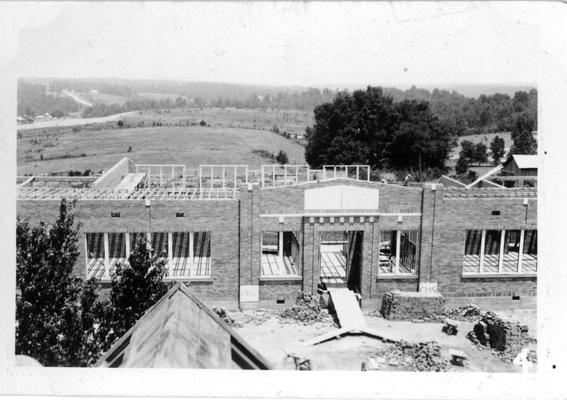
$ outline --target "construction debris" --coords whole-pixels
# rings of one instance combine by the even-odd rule
[[[536,341],[528,336],[528,329],[526,325],[522,325],[514,321],[507,321],[500,318],[492,312],[485,312],[478,323],[474,325],[474,330],[470,332],[467,336],[478,348],[491,348],[496,356],[507,362],[512,362],[516,357],[529,343]]]
[[[443,325],[442,331],[446,333],[448,335],[456,335],[458,331],[459,323],[460,322],[447,318],[444,322],[444,327]]]
[[[464,366],[465,362],[467,359],[467,357],[465,353],[459,350],[455,349],[450,349],[451,360],[451,364],[459,366]]]
[[[286,357],[292,358],[294,362],[296,371],[297,370],[311,370],[311,360],[308,358],[304,358],[291,353],[286,355],[288,356]]]
[[[400,341],[393,346],[390,346],[380,351],[373,356],[365,364],[366,369],[370,365],[382,364],[385,367],[394,367],[401,370],[424,371],[446,371],[448,367],[448,362],[441,354],[441,346],[435,341],[420,343],[417,344],[404,341]]]
[[[450,309],[445,312],[446,317],[457,321],[461,321],[474,322],[480,319],[483,313],[476,305],[468,305]]]
[[[230,326],[240,328],[247,324],[252,323],[256,325],[260,325],[269,319],[277,315],[275,311],[270,310],[258,309],[248,312],[233,311],[229,314],[226,310],[221,307],[213,307],[213,311],[226,323]]]
[[[307,325],[313,322],[326,322],[335,326],[335,323],[332,317],[327,310],[321,308],[320,302],[317,295],[312,295],[300,292],[296,301],[296,304],[291,307],[282,310],[279,315],[280,319],[284,322],[300,322]]]
[[[230,326],[233,327],[237,326],[236,325],[234,319],[230,317],[226,311],[226,310],[221,307],[213,307],[212,309],[221,319],[222,320]]]

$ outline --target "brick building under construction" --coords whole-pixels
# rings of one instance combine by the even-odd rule
[[[99,177],[18,177],[17,215],[33,222],[57,220],[61,198],[77,199],[76,220],[80,222],[80,254],[75,271],[81,277],[96,277],[108,282],[117,264],[126,261],[137,237],[147,235],[154,252],[167,261],[167,279],[188,283],[192,292],[207,303],[262,307],[293,303],[299,291],[316,292],[318,287],[346,286],[360,294],[363,306],[372,305],[390,290],[438,292],[447,297],[496,296],[535,296],[537,276],[537,193],[535,188],[471,187],[451,187],[440,182],[405,186],[371,181],[368,166],[325,166],[319,171],[304,165],[265,165],[255,172],[242,165],[201,165],[198,170],[188,170],[184,165],[137,165],[125,157]]]

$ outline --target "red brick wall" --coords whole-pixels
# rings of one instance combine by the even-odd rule
[[[462,268],[466,234],[466,230],[480,229],[537,229],[537,200],[529,199],[527,207],[523,205],[523,199],[485,199],[481,198],[471,199],[464,199],[442,198],[435,213],[436,217],[435,224],[438,235],[435,235],[433,255],[433,273],[438,283],[438,289],[444,294],[450,296],[459,295],[472,296],[493,293],[497,295],[501,293],[516,292],[526,295],[534,295],[537,277],[515,277],[509,278],[499,277],[487,279],[463,278],[462,273]],[[500,215],[496,216],[492,215],[492,211],[500,211]]]
[[[212,297],[220,299],[236,299],[238,291],[238,239],[238,217],[239,209],[237,200],[167,201],[152,201],[149,210],[145,205],[145,201],[87,200],[77,202],[76,221],[81,223],[79,247],[80,253],[74,272],[82,278],[86,278],[86,268],[84,232],[174,232],[178,231],[211,232],[211,261],[212,283],[190,283],[203,298]],[[19,216],[28,216],[33,224],[42,220],[50,224],[54,222],[58,216],[60,202],[56,200],[44,201],[31,200],[17,202],[17,212]],[[111,212],[120,213],[120,217],[111,217]],[[184,212],[184,217],[176,217],[176,212]]]
[[[364,299],[377,299],[389,290],[419,291],[419,283],[436,282],[441,293],[450,296],[498,295],[504,293],[535,294],[536,277],[462,278],[462,268],[466,229],[536,229],[537,215],[537,201],[530,198],[527,207],[523,205],[523,199],[464,199],[443,197],[443,186],[439,184],[434,192],[429,185],[419,188],[340,180],[331,182],[267,189],[255,188],[248,192],[246,185],[241,185],[240,200],[182,201],[151,201],[151,214],[144,201],[93,200],[79,202],[76,210],[77,220],[82,223],[81,232],[144,231],[207,231],[212,233],[212,282],[191,283],[192,287],[201,297],[226,301],[238,300],[239,285],[260,285],[260,301],[270,302],[279,293],[289,296],[292,291],[303,290],[314,293],[319,282],[320,270],[318,254],[321,230],[359,230],[364,232],[362,251],[362,294]],[[327,217],[321,225],[317,216],[312,223],[309,217],[296,216],[284,217],[283,224],[275,217],[260,217],[260,214],[302,214],[304,210],[304,189],[316,186],[330,186],[338,184],[379,187],[379,211],[384,213],[409,212],[421,212],[422,216],[404,216],[402,222],[398,222],[397,215],[375,216],[371,223],[367,216],[362,224],[357,216],[352,223],[347,215],[342,224],[338,217],[332,224]],[[261,235],[262,231],[296,231],[303,239],[301,266],[302,281],[289,283],[261,282]],[[378,251],[380,230],[420,229],[420,278],[384,279],[378,276]],[[17,201],[17,215],[29,217],[33,223],[41,219],[52,224],[58,216],[59,201]],[[84,255],[80,254],[75,272],[84,277],[86,271]],[[120,218],[111,218],[111,212],[120,212]],[[79,248],[84,253],[84,239],[82,238]],[[495,210],[501,211],[499,216],[490,215]],[[183,212],[185,217],[176,217],[176,212]]]
[[[277,306],[277,302],[278,297],[283,297],[284,301],[285,301],[284,306],[289,306],[295,304],[298,293],[302,290],[302,286],[301,282],[293,281],[261,281],[259,284],[259,297],[261,302],[268,306]]]

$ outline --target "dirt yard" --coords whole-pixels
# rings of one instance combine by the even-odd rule
[[[329,317],[328,321],[308,324],[296,323],[292,320],[282,320],[277,315],[277,311],[261,312],[262,318],[254,318],[254,311],[233,312],[229,314],[236,320],[244,321],[243,326],[235,328],[238,333],[268,359],[275,369],[295,369],[293,359],[286,355],[291,353],[311,360],[311,367],[315,370],[361,370],[362,362],[378,352],[394,346],[377,339],[365,336],[347,336],[312,346],[304,346],[305,341],[338,328]],[[458,334],[450,337],[441,331],[442,323],[413,323],[409,321],[390,321],[374,315],[365,315],[367,326],[397,339],[412,342],[423,342],[436,341],[441,347],[441,355],[446,361],[450,359],[450,349],[461,350],[469,358],[464,367],[448,364],[448,371],[511,372],[519,372],[523,369],[520,366],[502,361],[489,350],[476,348],[466,336],[473,326],[473,322],[462,322]],[[529,326],[531,335],[535,334],[531,329],[535,324],[535,310],[523,310],[513,315],[518,321]],[[400,366],[388,364],[378,369],[389,370],[402,370]],[[532,344],[528,347],[535,350],[536,345]],[[528,370],[535,371],[535,365]]]

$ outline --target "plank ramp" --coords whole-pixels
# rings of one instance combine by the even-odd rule
[[[355,293],[345,288],[335,288],[329,289],[329,293],[341,328],[352,330],[364,330],[366,326],[361,310],[357,301]]]
[[[395,343],[400,340],[385,333],[375,329],[368,328],[362,314],[361,310],[357,301],[355,293],[345,288],[338,288],[334,289],[329,289],[329,293],[341,328],[320,335],[303,343],[304,346],[313,346],[331,340],[340,338],[349,335],[363,335],[375,338],[388,343]]]

